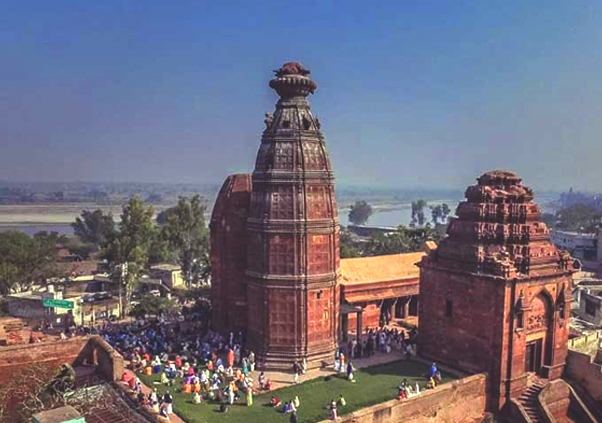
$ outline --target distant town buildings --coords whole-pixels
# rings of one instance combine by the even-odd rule
[[[598,233],[585,233],[559,230],[557,229],[552,229],[550,238],[553,243],[560,249],[567,251],[575,258],[587,261],[600,261],[602,252],[599,253],[598,249],[600,234]]]
[[[161,264],[159,265],[151,266],[149,276],[151,278],[159,279],[164,285],[171,289],[185,285],[182,275],[181,267],[177,265],[167,264]]]

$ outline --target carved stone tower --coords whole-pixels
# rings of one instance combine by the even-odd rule
[[[247,226],[247,265],[248,345],[272,368],[290,368],[294,359],[306,358],[310,367],[319,365],[323,361],[331,361],[336,344],[339,300],[337,290],[340,257],[339,252],[339,227],[332,170],[318,119],[312,115],[307,97],[315,91],[317,84],[307,76],[311,73],[299,63],[287,63],[277,70],[270,84],[280,97],[273,115],[266,114],[264,130],[252,178],[252,189]]]
[[[505,171],[491,171],[478,178],[478,184],[466,189],[466,201],[461,202],[448,228],[448,236],[421,263],[419,321],[420,327],[419,354],[468,372],[486,372],[490,375],[491,406],[500,409],[508,399],[519,397],[527,385],[529,376],[536,374],[547,379],[556,379],[562,375],[567,353],[572,285],[572,260],[568,254],[559,251],[550,243],[548,227],[540,221],[540,208],[532,202],[534,193],[514,173]]]

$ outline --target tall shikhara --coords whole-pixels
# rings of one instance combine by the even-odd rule
[[[246,270],[248,310],[247,334],[249,347],[256,351],[269,367],[290,367],[293,360],[306,358],[310,366],[331,360],[336,345],[338,312],[337,280],[340,266],[338,216],[335,198],[333,173],[318,119],[312,115],[307,97],[316,90],[317,84],[307,76],[311,73],[299,63],[285,63],[276,73],[270,84],[280,97],[273,115],[266,114],[264,130],[252,178],[252,190],[247,225],[247,266]]]

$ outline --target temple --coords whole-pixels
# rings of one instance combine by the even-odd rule
[[[481,175],[477,184],[466,189],[466,200],[457,207],[457,217],[452,220],[448,228],[448,236],[440,242],[439,247],[420,261],[420,299],[419,320],[420,324],[419,351],[422,355],[471,373],[487,372],[490,378],[493,407],[499,409],[510,399],[519,397],[528,385],[528,377],[535,375],[551,380],[560,378],[565,364],[569,328],[572,281],[572,260],[568,254],[558,251],[549,240],[549,230],[540,220],[540,208],[532,202],[534,193],[513,172],[493,171]]]
[[[572,280],[575,265],[569,254],[558,250],[551,242],[549,230],[542,221],[532,190],[510,171],[489,171],[477,179],[477,184],[469,187],[448,226],[446,237],[438,244],[428,240],[419,252],[372,257],[339,259],[339,228],[333,173],[318,119],[312,114],[307,98],[318,88],[303,65],[293,62],[278,69],[270,84],[280,97],[273,114],[267,114],[254,172],[229,176],[218,194],[211,220],[211,245],[213,324],[217,331],[246,333],[247,346],[257,354],[263,369],[289,369],[294,360],[306,359],[309,368],[331,364],[336,347],[350,337],[398,318],[418,327],[418,355],[465,375],[487,374],[486,409],[504,414],[512,421],[536,421],[548,409],[561,420],[571,413],[589,413],[575,392],[561,379],[567,363]]]
[[[339,260],[339,226],[334,187],[334,178],[319,120],[312,114],[307,97],[317,89],[317,83],[309,78],[310,71],[298,62],[283,64],[269,84],[281,96],[272,115],[267,113],[254,173],[230,175],[224,183],[215,202],[210,225],[211,233],[212,296],[214,328],[222,332],[242,332],[246,334],[249,347],[255,351],[267,368],[288,368],[295,359],[306,359],[309,367],[321,366],[332,361],[339,341],[347,340],[349,331],[359,333],[369,327],[376,327],[383,318],[417,317],[419,268],[415,265],[425,253],[398,254],[387,256]]]
[[[265,125],[253,175],[233,175],[226,180],[218,197],[211,221],[213,279],[215,287],[213,291],[215,327],[222,330],[245,330],[249,347],[255,350],[270,368],[289,367],[292,360],[305,358],[310,366],[331,360],[337,344],[339,252],[339,225],[334,189],[334,179],[319,121],[312,113],[307,97],[317,89],[317,83],[309,78],[309,70],[299,63],[291,62],[276,71],[270,85],[280,97],[273,114],[266,114]]]

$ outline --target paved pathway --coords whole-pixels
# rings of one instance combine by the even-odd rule
[[[400,360],[403,358],[399,352],[392,351],[388,354],[377,352],[371,357],[351,360],[353,367],[358,369]],[[274,389],[276,389],[294,384],[294,376],[291,365],[291,371],[264,371],[266,379],[270,379],[274,385]],[[309,380],[330,375],[336,373],[332,365],[326,368],[312,369],[299,376],[299,383]],[[256,381],[261,371],[256,370],[250,373],[251,377]]]

